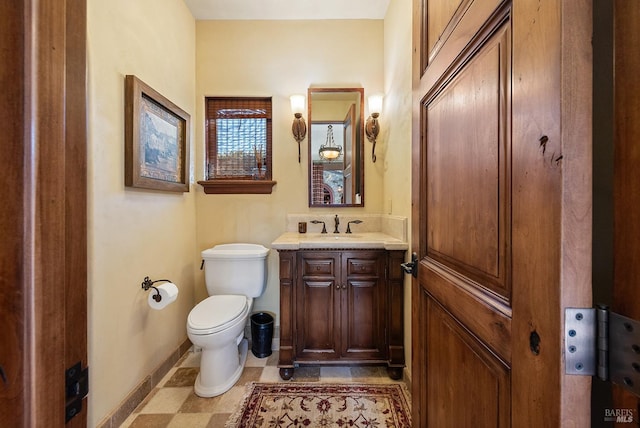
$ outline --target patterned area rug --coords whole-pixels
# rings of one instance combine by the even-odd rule
[[[241,406],[231,417],[226,424],[227,428],[243,427],[267,427],[271,428],[290,427],[362,427],[371,428],[394,427],[411,427],[411,410],[406,388],[399,384],[338,384],[308,383],[253,383],[248,386],[248,391]]]

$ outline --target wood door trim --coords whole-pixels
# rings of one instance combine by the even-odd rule
[[[27,73],[31,80],[27,104],[32,115],[28,118],[30,133],[25,142],[28,146],[26,165],[28,179],[25,185],[29,218],[24,238],[29,243],[25,263],[28,271],[24,291],[31,300],[26,316],[33,322],[25,332],[32,347],[27,353],[32,370],[29,388],[33,391],[30,409],[35,425],[62,424],[64,420],[65,398],[65,312],[60,309],[65,307],[65,251],[60,251],[65,239],[65,108],[66,4],[58,2],[39,2],[33,5],[31,20],[38,23],[30,41],[34,61],[30,64]]]
[[[514,23],[518,18],[530,24],[514,25],[513,38],[513,116],[512,131],[514,143],[512,173],[514,233],[512,237],[514,298],[513,343],[512,381],[514,389],[513,414],[523,426],[552,426],[568,420],[577,426],[590,426],[589,381],[564,374],[564,308],[584,304],[591,301],[591,157],[591,20],[592,9],[590,0],[570,2],[555,0],[542,3],[520,2],[514,4]],[[532,351],[531,342],[537,337],[541,346],[538,352]]]
[[[592,131],[593,103],[592,96],[593,76],[592,72],[593,62],[593,0],[562,1],[562,38],[563,42],[561,84],[563,94],[561,104],[562,124],[561,131],[563,163],[562,222],[562,267],[561,274],[559,332],[564,333],[564,307],[592,307],[592,244],[593,186]],[[591,377],[561,375],[561,388],[560,417],[562,421],[572,421],[577,426],[590,426]],[[561,370],[564,365],[563,350],[558,357],[561,362]],[[583,408],[575,403],[586,403]]]
[[[87,349],[88,345],[87,328],[88,307],[87,288],[88,269],[87,246],[87,77],[86,69],[87,27],[87,0],[66,0],[65,111],[65,215],[65,306],[64,310],[65,322],[65,369],[71,367],[80,361],[82,369],[88,366]],[[87,423],[88,409],[88,398],[84,397],[82,404],[82,410],[66,424],[68,428],[85,427]]]
[[[12,334],[0,351],[0,362],[6,370],[9,393],[4,389],[4,382],[0,381],[0,411],[2,422],[8,426],[62,426],[65,422],[65,371],[69,366],[69,360],[86,363],[86,283],[86,0],[77,0],[32,2],[20,0],[2,8],[2,20],[11,19],[11,25],[0,25],[2,44],[2,76],[11,78],[11,87],[0,103],[1,119],[10,141],[2,163],[13,208],[4,204],[1,227],[3,234],[2,253],[9,252],[15,265],[8,270],[3,262],[1,269],[0,306],[4,330]],[[86,399],[82,411],[67,423],[67,427],[86,427]]]
[[[640,162],[640,151],[638,147],[638,137],[640,133],[640,103],[638,99],[639,81],[637,75],[640,70],[639,43],[637,28],[640,17],[640,9],[637,2],[628,2],[616,0],[613,5],[614,19],[613,23],[614,63],[615,67],[613,71],[614,127],[613,143],[614,147],[613,210],[614,236],[613,241],[614,249],[613,266],[612,309],[625,316],[640,320],[640,306],[637,299],[638,288],[640,283],[640,270],[637,257],[640,250],[639,238],[640,234],[640,212],[638,208],[640,201],[640,174],[637,167]],[[634,423],[638,423],[637,419],[640,415],[640,399],[620,386],[612,385],[613,404],[616,409],[634,409]],[[627,424],[615,424],[621,426]]]
[[[34,426],[28,404],[32,399],[32,392],[29,386],[31,379],[28,357],[31,351],[24,333],[29,327],[27,314],[32,310],[28,295],[24,292],[25,278],[30,272],[24,255],[32,246],[24,239],[23,232],[30,218],[25,202],[27,191],[23,182],[26,175],[25,166],[27,147],[24,142],[29,122],[26,112],[28,87],[23,80],[17,80],[15,84],[5,85],[0,102],[0,121],[4,139],[3,156],[0,156],[0,167],[3,172],[3,183],[9,183],[3,194],[0,219],[0,233],[3,238],[0,248],[0,323],[3,327],[0,331],[0,364],[7,380],[0,379],[0,413],[6,426]],[[0,3],[0,79],[5,82],[27,74],[25,69],[28,59],[27,42],[28,20],[25,15],[25,1]]]

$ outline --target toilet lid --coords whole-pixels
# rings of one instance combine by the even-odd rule
[[[188,317],[188,326],[193,330],[203,330],[203,334],[205,334],[204,330],[207,330],[206,334],[212,333],[219,330],[227,324],[233,321],[244,313],[248,302],[246,297],[241,295],[216,295],[207,298],[195,306],[191,311]]]

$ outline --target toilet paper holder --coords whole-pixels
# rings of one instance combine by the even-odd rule
[[[153,281],[147,276],[146,276],[143,281],[141,285],[143,290],[148,291],[150,287],[151,288],[152,288],[156,291],[156,295],[152,296],[152,297],[156,302],[160,302],[162,299],[160,292],[157,287],[156,287],[152,285],[158,282],[172,282],[171,280],[165,279],[161,279]]]

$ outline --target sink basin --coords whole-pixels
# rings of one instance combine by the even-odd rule
[[[306,238],[309,240],[318,240],[316,239],[322,240],[337,241],[344,240],[361,239],[363,235],[357,234],[311,234]]]
[[[348,234],[344,233],[335,234],[331,233],[323,234],[317,232],[313,233],[302,234],[295,232],[285,232],[272,243],[273,248],[279,250],[318,249],[328,248],[337,249],[367,248],[376,249],[395,249],[406,250],[408,247],[408,243],[379,232],[364,232]]]
[[[313,234],[301,235],[299,237],[299,248],[368,248],[383,247],[383,242],[369,234],[354,233],[350,234],[343,234],[345,233],[335,234],[330,233],[326,234],[314,233]]]

